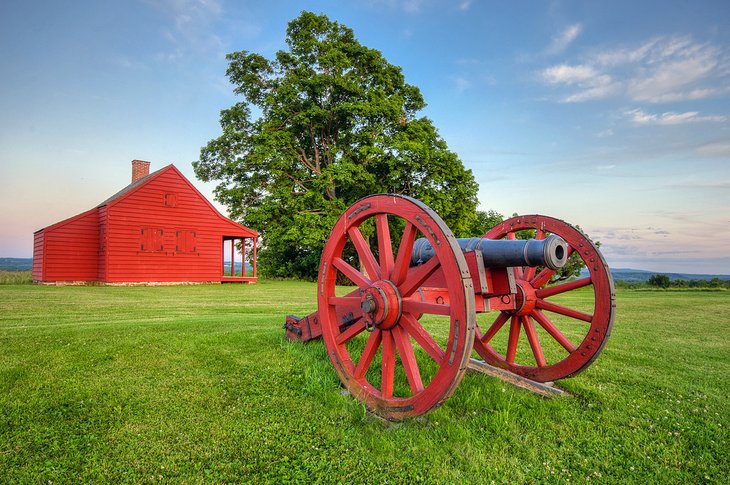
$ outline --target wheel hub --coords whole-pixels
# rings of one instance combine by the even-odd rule
[[[516,280],[516,286],[517,292],[515,298],[516,308],[514,312],[515,315],[520,316],[529,315],[535,307],[537,298],[535,290],[529,282],[524,280]]]
[[[363,314],[363,318],[367,329],[371,330],[376,327],[383,330],[389,329],[396,325],[402,313],[402,300],[399,292],[396,286],[391,282],[387,280],[381,280],[376,282],[371,286],[364,290],[361,295],[361,307]]]

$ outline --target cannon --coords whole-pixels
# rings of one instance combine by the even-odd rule
[[[615,309],[615,294],[611,274],[599,250],[581,231],[558,219],[540,215],[516,216],[495,226],[480,238],[457,239],[438,215],[421,201],[401,195],[371,195],[356,202],[340,216],[326,241],[321,259],[317,284],[317,311],[302,318],[289,315],[284,326],[288,339],[308,341],[322,337],[335,370],[345,388],[375,414],[391,421],[421,415],[442,404],[456,389],[475,354],[487,364],[533,381],[545,383],[574,376],[589,366],[599,356],[611,332]],[[588,274],[575,279],[553,282],[555,274],[573,254],[584,262]]]

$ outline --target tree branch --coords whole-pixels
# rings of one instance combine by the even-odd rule
[[[307,192],[310,190],[298,180],[288,173],[285,173],[285,175],[293,181],[296,185],[300,187],[306,192]]]
[[[298,158],[304,166],[318,175],[322,174],[320,170],[309,162],[309,160],[304,149],[297,147],[291,147],[297,154]]]
[[[309,129],[310,138],[314,150],[315,158],[315,165],[317,169],[317,174],[321,173],[321,166],[319,149],[317,143],[313,130],[312,124],[310,121],[308,130]]]

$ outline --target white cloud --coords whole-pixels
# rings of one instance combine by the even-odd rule
[[[668,186],[673,189],[675,188],[690,189],[717,189],[725,191],[725,190],[730,189],[730,180],[726,180],[722,181],[692,181],[682,182]],[[730,145],[726,148],[730,149]]]
[[[590,235],[601,242],[601,252],[613,268],[625,267],[667,272],[706,273],[714,274],[727,272],[729,260],[727,252],[715,238],[694,239],[693,234],[718,234],[709,230],[709,228],[727,226],[723,221],[702,221],[698,220],[687,226],[677,225],[675,221],[667,221],[664,227],[614,227],[590,228]]]
[[[599,73],[592,67],[587,65],[577,65],[573,66],[565,64],[561,64],[545,69],[542,73],[542,77],[548,82],[552,84],[573,84],[588,80],[594,77]]]
[[[452,78],[455,84],[456,88],[458,92],[463,92],[469,88],[470,88],[472,84],[470,80],[462,76],[455,76]]]
[[[555,65],[542,70],[540,76],[544,82],[553,85],[561,85],[567,89],[560,99],[564,102],[578,102],[614,96],[622,96],[634,101],[656,103],[701,99],[724,94],[730,91],[728,80],[730,71],[721,48],[708,43],[699,43],[688,36],[657,37],[632,48],[618,48],[586,53],[581,63]]]
[[[471,8],[472,0],[464,0],[460,3],[459,8],[460,10],[464,11],[469,10],[470,6]]]
[[[718,142],[708,143],[698,147],[696,151],[699,155],[713,157],[730,157],[730,141],[726,142]]]
[[[617,84],[613,82],[609,76],[603,75],[595,78],[588,83],[584,83],[582,90],[564,97],[563,101],[568,103],[581,102],[591,100],[607,98],[615,94],[619,88]]]
[[[421,9],[426,0],[369,0],[368,3],[377,8],[384,6],[394,9],[399,9],[409,13],[418,13]]]
[[[657,53],[660,57],[656,61],[649,57],[635,77],[629,81],[627,88],[629,97],[636,101],[663,102],[666,98],[687,99],[691,96],[684,88],[709,76],[713,70],[717,67],[719,62],[717,49],[703,45],[674,41],[669,43]]]
[[[578,102],[587,100],[604,98],[613,94],[617,89],[617,85],[609,75],[603,74],[598,71],[594,68],[588,65],[573,65],[562,64],[545,69],[541,74],[542,78],[550,84],[557,85],[575,86],[579,89],[567,95],[563,98],[563,102]]]
[[[216,0],[146,0],[147,3],[171,16],[175,21],[176,27],[183,28],[196,21],[202,16],[217,16],[223,13],[223,9],[220,2]]]
[[[579,24],[575,24],[567,27],[558,35],[553,38],[551,43],[547,50],[547,54],[557,54],[565,50],[578,36],[582,30],[582,26]]]
[[[421,7],[423,3],[423,0],[404,0],[402,3],[402,8],[407,12],[414,13],[420,11]]]
[[[635,63],[646,57],[648,53],[657,43],[659,39],[653,39],[635,48],[621,48],[596,52],[592,53],[590,57],[596,65],[604,67],[616,67],[624,64]]]
[[[631,120],[634,123],[638,125],[675,125],[688,123],[705,122],[723,122],[727,121],[727,116],[701,116],[696,111],[680,113],[670,112],[666,112],[659,114],[655,114],[647,113],[640,109],[634,109],[625,113]]]
[[[210,27],[212,22],[220,18],[224,12],[220,0],[145,0],[147,4],[160,11],[170,19],[172,24],[168,29],[164,30],[162,34],[172,45],[172,51],[157,53],[156,58],[160,60],[171,61],[177,61],[185,57],[188,52],[199,52],[222,51],[224,47],[221,38],[216,35]]]

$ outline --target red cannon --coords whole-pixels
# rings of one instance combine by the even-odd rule
[[[443,403],[457,388],[474,352],[491,365],[537,382],[548,382],[576,375],[596,359],[604,347],[611,330],[615,307],[615,294],[611,275],[599,250],[584,234],[563,221],[540,215],[512,217],[491,229],[481,238],[457,239],[434,211],[414,198],[396,195],[372,195],[359,200],[340,217],[330,233],[321,258],[317,288],[318,311],[303,318],[288,316],[285,326],[288,339],[308,341],[322,336],[329,356],[344,386],[371,411],[391,421],[422,414]],[[550,283],[555,273],[574,252],[585,264],[589,275],[565,282]],[[522,240],[524,232],[530,231],[534,239]]]

